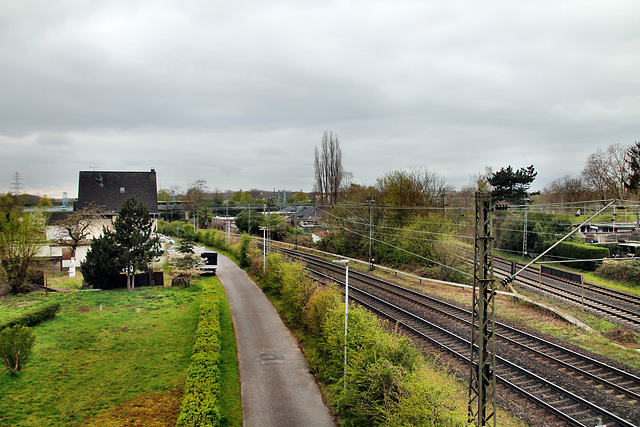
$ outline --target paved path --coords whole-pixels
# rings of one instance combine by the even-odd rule
[[[328,410],[322,401],[319,389],[295,340],[282,321],[271,303],[247,274],[228,258],[220,255],[218,261],[218,275],[224,286],[229,302],[236,334],[241,382],[243,421],[245,427],[292,426],[335,426]]]

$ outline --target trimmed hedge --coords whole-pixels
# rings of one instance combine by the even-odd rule
[[[0,324],[0,330],[16,325],[20,325],[29,327],[37,325],[42,322],[53,318],[60,308],[60,303],[52,303],[34,308],[14,318],[8,320]]]
[[[176,424],[177,427],[188,426],[219,426],[221,417],[219,405],[220,393],[220,386],[219,382],[220,376],[219,366],[221,358],[220,351],[220,340],[221,334],[219,300],[214,287],[206,285],[204,289],[200,309],[200,316],[191,360],[187,375],[181,411]]]
[[[590,245],[570,242],[561,242],[558,246],[551,251],[551,254],[558,257],[569,259],[600,259],[609,257],[610,253],[609,249],[604,247],[598,247]],[[599,264],[599,262],[593,261],[572,263],[571,266],[577,268],[589,271],[595,270]]]

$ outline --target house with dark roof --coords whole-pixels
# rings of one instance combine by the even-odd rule
[[[125,172],[103,171],[79,171],[78,199],[74,207],[75,211],[91,204],[101,207],[107,216],[116,216],[120,210],[124,201],[132,197],[145,204],[151,216],[157,219],[158,213],[157,188],[156,170],[151,168],[150,172]]]
[[[74,205],[74,210],[78,210],[90,205],[94,205],[102,208],[102,218],[95,221],[90,228],[87,240],[77,248],[76,259],[81,263],[85,257],[92,239],[101,235],[104,227],[109,228],[113,227],[113,221],[120,211],[124,201],[134,196],[138,202],[144,203],[149,211],[150,215],[155,221],[158,217],[157,182],[155,169],[152,169],[148,172],[85,171],[79,171],[78,198]],[[47,248],[43,248],[42,257],[53,259],[59,259],[61,267],[68,267],[70,258],[65,254],[63,246],[52,242]],[[47,235],[53,241],[53,237],[59,235],[60,231],[54,226],[48,226]]]

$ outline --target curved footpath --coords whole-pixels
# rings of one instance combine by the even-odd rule
[[[246,273],[226,257],[219,255],[217,273],[224,286],[230,306],[237,340],[242,399],[243,423],[246,427],[261,426],[335,426],[332,418],[321,398],[320,391],[294,338],[286,327],[272,304]]]

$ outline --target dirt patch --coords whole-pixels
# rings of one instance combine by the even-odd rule
[[[640,341],[638,334],[625,328],[616,328],[608,332],[604,335],[611,340],[624,345],[637,345]]]
[[[174,426],[179,415],[183,396],[183,386],[179,386],[165,392],[159,393],[150,393],[141,395],[119,406],[109,409],[96,417],[80,425],[84,427],[99,427],[137,426],[154,427]]]
[[[78,308],[77,311],[86,312],[90,311],[93,309],[91,308],[92,307],[82,306]]]

